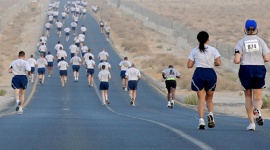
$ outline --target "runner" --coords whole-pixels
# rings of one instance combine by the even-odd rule
[[[109,57],[109,55],[105,50],[105,48],[102,48],[102,50],[98,55],[99,60],[100,58],[100,62],[104,61],[103,60],[107,61]]]
[[[71,28],[74,36],[75,34],[76,36],[76,32],[77,24],[74,20],[71,24]]]
[[[47,49],[46,45],[42,42],[42,43],[39,47],[39,53],[42,53],[44,57],[45,56],[46,56]]]
[[[59,40],[57,44],[56,44],[54,49],[56,50],[56,54],[60,49],[61,46],[63,50],[63,46]]]
[[[58,64],[60,62],[62,57],[65,59],[67,56],[67,54],[62,48],[61,46],[60,48],[56,55],[57,60]]]
[[[61,37],[61,33],[63,25],[63,23],[58,20],[57,20],[56,24],[55,22],[57,29],[57,33],[59,36],[60,37]]]
[[[27,59],[27,61],[29,64],[31,68],[31,70],[29,78],[29,82],[33,83],[35,71],[35,67],[37,63],[37,61],[33,58],[33,54],[32,56],[31,54],[29,59]]]
[[[92,54],[90,49],[88,49],[88,52],[84,54],[84,58],[83,56],[84,60],[84,61],[89,60],[89,56],[91,56],[94,61],[94,55]]]
[[[77,53],[73,53],[75,54],[74,57],[71,58],[70,63],[72,66],[74,77],[75,82],[78,82],[79,72],[80,67],[82,62],[80,57],[77,56]]]
[[[73,16],[73,20],[77,25],[79,20],[79,19],[80,18],[76,15]]]
[[[75,44],[79,49],[80,47],[80,41],[77,35],[74,39]]]
[[[84,20],[86,18],[86,14],[87,10],[85,6],[83,9],[82,7],[82,12]]]
[[[128,83],[127,79],[125,77],[126,70],[131,67],[131,63],[128,61],[128,57],[124,57],[124,60],[120,62],[118,68],[121,70],[120,75],[122,81],[123,89],[124,91],[128,91],[127,87]]]
[[[99,70],[102,70],[102,66],[105,65],[105,69],[109,71],[110,68],[111,70],[111,66],[106,60],[102,60],[102,61],[98,66]]]
[[[51,77],[53,73],[53,67],[54,57],[50,52],[49,50],[48,55],[46,55],[45,59],[46,59],[48,63],[47,67],[48,71],[48,77]]]
[[[260,126],[262,126],[264,121],[261,115],[261,108],[263,103],[262,98],[262,89],[265,88],[265,81],[266,69],[264,65],[265,62],[269,62],[270,59],[269,54],[270,50],[266,44],[261,38],[256,35],[258,33],[257,24],[255,20],[247,20],[245,26],[245,32],[246,36],[243,39],[239,40],[235,48],[235,52],[234,63],[236,64],[240,64],[240,67],[238,75],[242,86],[243,86],[246,102],[245,100],[245,105],[247,113],[250,123],[246,130],[255,130],[255,125],[253,115],[255,115],[256,123]]]
[[[111,75],[109,71],[107,70],[106,69],[105,65],[102,65],[102,70],[99,72],[98,77],[100,81],[100,84],[99,89],[101,90],[102,94],[103,105],[110,104],[110,101],[108,100],[108,96],[109,82],[110,78],[111,80]]]
[[[54,21],[56,21],[58,17],[59,13],[56,9],[55,11],[54,9],[53,14]]]
[[[85,35],[81,33],[81,34],[78,35],[78,38],[80,42],[80,46],[83,46],[84,44],[85,39]]]
[[[108,42],[109,40],[110,30],[111,30],[110,26],[106,25],[105,27],[106,39]]]
[[[85,33],[87,30],[85,26],[83,24],[81,27],[81,32],[84,36],[85,34]]]
[[[84,64],[85,66],[86,69],[87,67],[87,75],[89,87],[93,87],[94,82],[94,78],[93,76],[94,74],[95,62],[92,58],[92,56],[89,56],[87,60],[86,60]]]
[[[47,22],[45,25],[46,32],[46,36],[47,38],[50,34],[50,30],[52,26],[51,23]]]
[[[69,31],[70,33],[70,27],[69,29],[66,25],[66,28],[64,30],[66,37],[66,41],[68,42],[70,34]]]
[[[104,31],[104,27],[105,23],[103,19],[101,17],[100,24],[100,32],[103,33]]]
[[[18,55],[18,59],[13,61],[12,62],[9,68],[9,73],[13,73],[14,77],[13,77],[11,82],[11,86],[14,90],[14,93],[17,106],[16,107],[17,114],[23,114],[24,101],[25,95],[25,91],[27,87],[28,80],[27,79],[26,73],[27,71],[29,76],[30,74],[31,68],[28,62],[26,61],[25,60],[25,53],[24,51],[20,51]]]
[[[162,75],[165,80],[166,78],[165,85],[166,83],[167,92],[168,90],[167,97],[168,103],[167,107],[169,108],[173,108],[174,106],[175,92],[177,85],[176,78],[180,78],[180,73],[175,69],[174,69],[172,65],[168,65],[170,66],[166,69],[162,71]]]
[[[64,87],[67,81],[67,69],[69,66],[67,62],[65,61],[64,57],[61,57],[60,61],[57,66],[58,66],[60,71],[59,71],[61,79],[62,86]]]
[[[139,70],[136,68],[135,67],[135,63],[132,63],[130,68],[126,71],[125,75],[128,80],[129,95],[131,99],[130,105],[135,106],[136,97],[137,93],[136,95],[138,81],[141,79],[141,75]]]
[[[44,84],[45,74],[45,68],[48,64],[46,59],[45,59],[43,54],[41,52],[40,57],[41,58],[37,59],[37,63],[36,66],[38,67],[38,71],[39,79],[40,84]]]
[[[46,36],[45,37],[43,33],[41,37],[40,38],[40,39],[46,46],[47,41],[47,37]]]
[[[81,48],[82,56],[84,59],[84,56],[88,51],[89,48],[83,43],[83,46]]]
[[[51,25],[53,24],[53,19],[54,21],[53,15],[49,15],[51,16],[48,16],[48,20]]]
[[[62,18],[62,23],[66,22],[65,21],[65,17],[66,19],[67,14],[64,10],[61,14]]]
[[[215,126],[214,118],[213,113],[213,97],[216,86],[217,78],[216,74],[213,68],[215,66],[220,66],[221,64],[220,55],[216,48],[207,45],[209,41],[209,36],[207,32],[203,31],[202,31],[198,33],[197,38],[199,42],[199,46],[193,49],[190,54],[188,58],[189,58],[187,65],[188,68],[192,68],[195,64],[196,69],[193,75],[191,84],[191,88],[192,90],[197,92],[198,98],[199,99],[198,106],[198,113],[200,118],[199,120],[199,124],[198,128],[201,129],[205,129],[205,123],[203,117],[204,117],[205,101],[209,113],[207,117],[208,119],[208,127],[210,128],[214,128]]]
[[[71,58],[75,56],[75,53],[78,53],[79,49],[75,44],[75,42],[72,42],[72,45],[70,45],[69,50],[70,50]]]

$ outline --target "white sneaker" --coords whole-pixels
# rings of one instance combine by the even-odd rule
[[[247,126],[247,130],[251,130],[254,131],[256,126],[255,127],[255,123],[250,123],[248,127]]]
[[[169,101],[171,102],[171,108],[175,107],[174,106],[174,100]]]
[[[170,108],[171,108],[171,102],[169,100],[168,103],[167,107]]]
[[[21,109],[20,108],[17,112],[18,115],[22,115],[23,114],[23,110]]]
[[[205,123],[203,118],[200,118],[199,121],[198,129],[205,129]]]
[[[214,128],[215,127],[214,116],[212,112],[210,112],[207,117],[208,121],[208,127],[210,128]]]
[[[126,89],[125,87],[124,91],[128,91],[127,87]]]
[[[261,111],[255,108],[254,107],[253,114],[255,115],[256,119],[256,123],[260,126],[262,126],[264,121],[262,117],[261,116]]]

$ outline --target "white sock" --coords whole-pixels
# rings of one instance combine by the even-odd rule
[[[19,104],[20,100],[16,100],[16,103]]]
[[[22,110],[22,107],[19,107],[19,110]]]

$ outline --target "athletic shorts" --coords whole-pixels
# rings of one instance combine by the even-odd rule
[[[58,31],[61,31],[63,29],[61,28],[57,28]]]
[[[75,56],[75,53],[72,53],[70,54],[71,58]]]
[[[78,47],[80,47],[80,43],[76,43],[74,44]]]
[[[165,82],[168,93],[172,92],[171,91],[171,88],[174,88],[175,89],[177,85],[176,81],[174,80],[166,80]]]
[[[125,77],[126,70],[121,70],[120,75],[121,79],[124,79]]]
[[[46,30],[50,30],[50,28],[46,28]]]
[[[83,56],[87,53],[86,52],[82,52],[82,57],[85,57]]]
[[[28,80],[26,75],[16,75],[12,78],[11,87],[14,89],[26,89],[27,87]]]
[[[60,75],[61,76],[67,76],[67,70],[61,70],[59,71]]]
[[[89,75],[93,75],[94,73],[94,69],[87,69],[87,74]]]
[[[40,54],[43,54],[44,58],[46,56],[46,52],[44,52],[40,51]]]
[[[264,65],[240,65],[240,67],[238,75],[241,83],[244,89],[258,89],[265,88],[265,83],[266,69]]]
[[[85,35],[85,32],[83,32],[81,33]]]
[[[66,18],[62,16],[62,19],[64,19]]]
[[[68,36],[71,34],[69,32],[65,32],[65,35]]]
[[[75,72],[73,71],[79,72],[80,68],[80,66],[78,65],[74,65],[72,66],[73,72]]]
[[[59,16],[53,16],[53,18],[57,18]]]
[[[87,13],[83,12],[83,16],[84,15]]]
[[[107,35],[111,34],[109,33],[111,32],[106,32]]]
[[[193,75],[191,85],[191,89],[194,91],[201,91],[203,88],[206,91],[215,91],[216,86],[217,78],[216,74],[213,68],[196,68],[196,69]]]
[[[62,59],[58,59],[57,62],[59,63],[61,60]]]
[[[105,25],[101,25],[99,26],[103,28],[104,26]]]
[[[45,68],[38,68],[38,74],[41,75],[45,74]]]
[[[76,30],[76,27],[72,27],[72,30]]]
[[[48,67],[53,67],[53,62],[48,62]]]
[[[129,90],[137,90],[137,85],[138,81],[134,80],[129,80],[128,82],[128,86]]]
[[[107,82],[100,82],[99,90],[108,90],[109,88],[109,83]]]
[[[49,23],[52,24],[53,22],[53,20],[50,20]]]
[[[35,72],[35,67],[31,67],[31,73],[34,74]]]

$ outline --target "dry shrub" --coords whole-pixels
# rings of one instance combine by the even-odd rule
[[[122,43],[122,47],[124,47],[124,50],[129,52],[132,53],[140,51],[149,51],[149,46],[146,44],[140,41],[131,41],[127,42],[126,41],[123,45]]]

